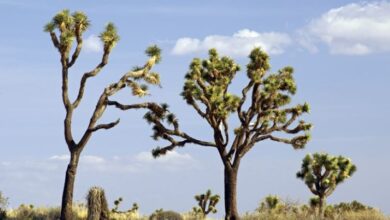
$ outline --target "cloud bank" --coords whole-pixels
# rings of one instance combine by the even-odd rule
[[[385,52],[390,52],[390,2],[384,1],[378,2],[351,3],[338,8],[331,9],[320,16],[311,20],[306,26],[296,30],[294,34],[283,33],[279,32],[259,32],[247,29],[242,29],[230,36],[222,35],[211,35],[207,36],[202,39],[188,37],[178,38],[171,52],[176,55],[183,55],[207,51],[211,48],[215,48],[223,54],[236,57],[247,56],[254,47],[261,47],[270,54],[280,54],[284,53],[287,47],[295,43],[311,52],[319,52],[319,45],[326,45],[331,54],[356,55],[362,55]]]
[[[306,26],[299,31],[300,36],[298,40],[303,46],[312,52],[318,51],[317,43],[321,42],[328,46],[330,53],[334,54],[357,55],[362,55],[380,52],[390,52],[390,2],[380,1],[382,2],[360,3],[354,3],[330,10],[318,18],[314,19]]]
[[[82,155],[80,158],[80,164],[79,169],[85,171],[104,172],[137,173],[148,172],[152,170],[170,171],[177,171],[191,169],[197,166],[197,161],[188,154],[172,151],[163,156],[156,159],[152,157],[151,152],[141,152],[133,156],[125,156],[103,157],[92,155]],[[51,172],[60,170],[65,168],[70,158],[68,154],[62,155],[54,155],[46,159],[41,160],[9,161],[4,161],[0,163],[0,171],[5,173],[17,171],[21,173],[32,172]]]
[[[286,33],[270,32],[261,33],[247,29],[242,29],[230,36],[218,35],[213,35],[207,36],[203,39],[191,38],[187,37],[178,39],[175,44],[172,53],[176,55],[181,55],[205,51],[209,50],[211,48],[215,48],[224,55],[235,56],[247,56],[254,47],[261,47],[270,54],[279,54],[283,53],[286,47],[292,43],[291,38]]]

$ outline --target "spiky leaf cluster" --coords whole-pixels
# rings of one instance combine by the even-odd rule
[[[87,30],[90,25],[88,18],[85,13],[78,11],[71,14],[69,10],[62,10],[54,16],[50,22],[44,26],[44,31],[54,34],[55,30],[59,30],[59,43],[62,51],[68,53],[72,46],[75,37],[80,37]]]
[[[161,49],[155,45],[151,45],[145,50],[145,54],[149,56],[148,62],[142,67],[134,67],[132,71],[129,74],[129,78],[126,82],[127,86],[131,89],[133,95],[135,96],[142,97],[148,95],[148,88],[147,84],[154,85],[160,85],[160,75],[155,72],[150,72],[150,69],[157,63],[161,60]],[[146,84],[141,84],[139,83],[142,79]]]
[[[117,30],[114,24],[110,22],[106,25],[105,29],[99,36],[104,45],[104,50],[106,51],[110,51],[116,44],[120,39],[119,35],[117,34]]]
[[[261,202],[259,207],[255,210],[261,213],[262,212],[271,212],[279,210],[283,205],[283,203],[281,199],[278,196],[274,195],[270,195],[266,197],[265,197],[263,201]]]
[[[353,175],[356,170],[356,166],[352,163],[350,159],[342,156],[335,157],[325,153],[316,153],[312,155],[306,155],[302,162],[301,170],[297,173],[297,177],[303,180],[313,194],[323,198],[329,196],[333,192],[337,185],[341,183]]]
[[[201,213],[205,218],[210,212],[212,213],[216,213],[217,211],[216,206],[220,199],[220,196],[216,194],[214,195],[212,195],[211,190],[206,190],[208,191],[204,194],[197,195],[194,197],[195,199],[198,203],[198,207],[194,207],[193,210],[196,213]]]
[[[249,79],[255,82],[261,82],[262,77],[263,77],[270,68],[269,60],[269,56],[264,51],[259,48],[254,48],[256,49],[252,50],[249,56],[250,60],[249,64],[247,66],[247,75]]]
[[[212,48],[209,52],[209,58],[205,60],[195,58],[190,65],[190,69],[186,75],[186,79],[182,94],[183,98],[190,104],[198,101],[204,104],[209,112],[218,118],[222,119],[227,117],[229,113],[236,111],[240,100],[238,96],[232,94],[227,91],[229,85],[236,74],[240,69],[239,65],[235,63],[232,59],[225,57],[220,58],[216,50]]]

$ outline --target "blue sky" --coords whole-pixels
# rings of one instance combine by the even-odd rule
[[[142,99],[132,97],[127,90],[115,97],[126,104],[151,100],[168,103],[181,121],[183,129],[197,137],[210,138],[210,129],[179,96],[189,64],[193,57],[206,57],[208,48],[215,47],[224,55],[232,56],[244,67],[248,61],[246,57],[251,47],[261,46],[271,54],[272,72],[289,64],[294,67],[298,91],[292,102],[297,103],[307,101],[311,106],[311,114],[304,119],[313,123],[312,140],[304,150],[296,151],[289,146],[268,142],[260,143],[243,160],[239,175],[238,190],[239,212],[253,211],[264,196],[275,193],[283,198],[305,202],[312,196],[303,183],[294,177],[305,154],[317,151],[350,157],[358,167],[357,173],[338,188],[329,198],[329,203],[358,200],[389,213],[388,201],[390,191],[384,190],[390,183],[388,129],[390,66],[390,3],[386,1],[298,1],[167,1],[96,1],[92,4],[86,1],[22,1],[0,0],[0,98],[2,102],[0,112],[0,190],[10,198],[10,206],[15,207],[22,203],[32,203],[36,205],[59,205],[67,160],[67,149],[64,141],[62,126],[64,114],[60,91],[60,66],[58,54],[51,44],[48,34],[43,32],[43,26],[59,11],[65,8],[87,12],[93,26],[85,34],[85,47],[70,77],[71,96],[75,94],[82,73],[96,65],[100,58],[101,46],[96,38],[107,22],[112,21],[118,28],[121,40],[111,54],[110,63],[101,74],[88,82],[86,95],[75,115],[73,127],[76,139],[84,129],[100,92],[106,85],[116,80],[131,67],[143,64],[146,58],[143,52],[148,45],[157,44],[163,49],[163,61],[154,69],[161,74],[163,88],[152,88],[150,97]],[[142,119],[143,111],[123,112],[110,108],[102,120],[107,122],[120,117],[122,121],[116,128],[95,134],[83,153],[75,188],[75,199],[82,202],[89,187],[97,184],[105,188],[110,204],[120,196],[124,198],[124,208],[138,201],[142,213],[149,213],[159,208],[170,209],[185,212],[195,205],[194,195],[209,189],[223,195],[223,168],[216,152],[190,145],[156,161],[148,154],[152,148],[163,143],[157,143],[150,138],[151,129]],[[232,86],[233,92],[246,82],[245,72],[241,72]],[[223,213],[222,201],[217,207]]]

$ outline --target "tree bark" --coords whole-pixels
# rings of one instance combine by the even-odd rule
[[[320,218],[322,219],[324,216],[324,196],[320,195],[319,198],[319,208],[318,213]]]
[[[236,194],[237,184],[237,179],[238,167],[236,168],[229,167],[225,166],[224,179],[224,187],[225,193],[224,191],[225,197],[225,214],[226,212],[225,220],[238,220],[240,219],[238,214],[237,207],[237,201],[236,197],[237,193]]]
[[[72,206],[73,198],[74,185],[76,174],[79,158],[80,154],[76,152],[71,152],[71,156],[70,161],[67,168],[62,199],[62,204],[61,215],[60,219],[63,220],[72,220],[73,216]]]

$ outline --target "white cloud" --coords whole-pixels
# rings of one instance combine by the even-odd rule
[[[101,164],[105,162],[105,159],[101,157],[92,155],[83,155],[80,157],[80,161],[81,163],[92,164]],[[58,161],[62,162],[65,161],[65,162],[69,161],[70,157],[68,154],[63,154],[65,155],[55,155],[50,157],[49,160],[52,161]]]
[[[98,37],[94,35],[90,35],[88,38],[83,41],[84,49],[88,52],[98,52],[102,51],[102,44],[99,38],[100,37]]]
[[[168,151],[166,154],[157,158],[153,158],[151,152],[143,152],[139,153],[136,157],[136,159],[138,162],[149,163],[166,163],[164,164],[172,163],[176,164],[181,163],[193,162],[194,160],[189,154],[185,153],[186,154],[181,154],[175,151]]]
[[[69,155],[53,155],[55,156],[51,156],[49,159],[49,160],[58,161],[67,161],[71,158],[70,157]]]
[[[101,157],[91,155],[87,155],[85,156],[81,156],[80,160],[85,163],[92,164],[100,164],[105,163],[105,159]]]
[[[175,151],[168,151],[166,154],[157,158],[153,158],[151,152],[141,152],[135,156],[135,159],[137,166],[143,169],[147,169],[151,170],[160,169],[171,171],[176,171],[186,169],[192,169],[197,167],[197,161],[190,156],[190,155],[186,153],[182,154]]]
[[[381,2],[361,3],[354,3],[330,10],[318,18],[313,20],[305,27],[299,31],[299,41],[303,47],[307,48],[310,52],[316,52],[318,49],[316,45],[319,42],[325,43],[329,47],[330,53],[335,54],[360,55],[368,54],[378,52],[390,52],[390,2],[382,1]]]
[[[262,47],[266,51],[271,54],[280,54],[284,52],[285,47],[291,44],[292,41],[288,34],[275,32],[271,32],[259,33],[255,31],[247,29],[242,29],[231,36],[215,35],[206,36],[203,40],[195,38],[181,38],[177,40],[174,47],[172,51],[173,54],[180,55],[204,51],[206,51],[212,48],[216,48],[220,52],[225,55],[234,56],[247,56],[254,47]]]

